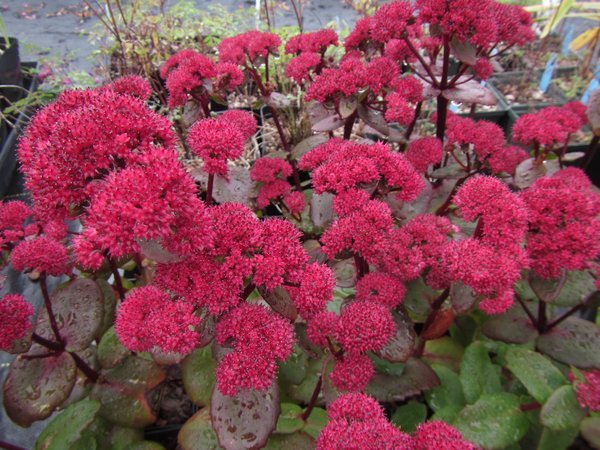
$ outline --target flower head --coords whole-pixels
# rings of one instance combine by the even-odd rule
[[[14,244],[24,237],[25,233],[25,222],[33,213],[27,204],[21,201],[12,201],[8,202],[0,202],[0,248],[8,244]]]
[[[223,40],[219,46],[219,62],[232,63],[238,65],[245,65],[248,59],[250,63],[255,64],[258,58],[265,58],[270,54],[276,54],[279,46],[281,45],[281,41],[278,35],[273,33],[251,30]]]
[[[130,95],[146,102],[152,96],[152,89],[149,82],[143,77],[135,75],[130,75],[128,76],[120,77],[114,80],[110,83],[104,86],[104,88],[121,95]]]
[[[331,269],[322,264],[317,263],[313,263],[307,265],[301,276],[298,288],[289,288],[295,305],[302,316],[307,319],[320,312],[324,311],[327,304],[333,297],[333,292],[336,282],[335,276]]]
[[[332,45],[338,45],[338,37],[336,32],[331,29],[322,29],[315,32],[303,33],[290,38],[285,45],[285,50],[286,54],[320,53],[324,53],[327,48]]]
[[[213,119],[204,119],[196,122],[190,129],[188,137],[188,143],[193,153],[201,158],[204,162],[204,170],[210,174],[214,174],[226,177],[228,172],[227,161],[237,159],[242,155],[244,148],[244,135],[236,125],[223,120]]]
[[[341,315],[338,329],[337,340],[345,351],[349,353],[360,353],[372,350],[378,350],[385,346],[395,331],[395,327],[393,319],[388,307],[382,304],[366,301],[357,301],[350,304],[343,309]]]
[[[245,141],[255,135],[258,124],[253,114],[253,113],[241,110],[229,109],[218,116],[217,120],[234,125],[241,134]]]
[[[0,299],[0,315],[2,318],[2,325],[0,325],[0,350],[9,351],[15,340],[21,339],[25,337],[27,333],[32,327],[31,318],[35,312],[33,306],[20,295],[16,294],[9,294]]]
[[[593,412],[597,412],[600,411],[600,370],[595,369],[590,371],[582,371],[584,381],[575,383],[577,399],[582,408],[585,408]]]
[[[45,236],[41,236],[28,240],[23,241],[16,246],[11,254],[11,263],[15,270],[22,271],[26,270],[43,273],[54,276],[58,276],[67,273],[69,264],[69,258],[66,248],[59,242]]]
[[[415,167],[418,172],[425,173],[430,165],[440,163],[442,156],[442,144],[439,139],[432,137],[424,137],[411,142],[406,152],[406,157],[411,164]]]
[[[302,82],[311,80],[310,72],[322,62],[321,56],[316,53],[303,53],[291,59],[288,63],[285,70],[286,76],[294,80],[296,83],[301,84]]]
[[[156,347],[165,352],[174,352],[184,354],[191,352],[199,343],[200,335],[195,329],[200,323],[200,318],[194,315],[194,306],[182,300],[172,299],[168,294],[153,286],[144,286],[131,291],[119,308],[115,324],[115,330],[121,342],[130,350],[138,352],[151,350]]]
[[[463,438],[459,431],[450,425],[440,420],[433,420],[419,425],[416,430],[415,437],[416,450],[476,450],[476,446]]]
[[[356,285],[356,299],[363,300],[382,304],[390,308],[393,308],[402,302],[406,293],[406,289],[403,283],[395,277],[385,273],[379,272],[371,272],[360,279]]]
[[[336,362],[335,366],[330,376],[333,385],[339,390],[345,392],[358,392],[364,390],[375,373],[373,365],[369,357],[363,354],[350,353],[345,355],[342,360]]]

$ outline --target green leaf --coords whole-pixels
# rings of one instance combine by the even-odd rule
[[[408,403],[397,408],[391,417],[391,422],[398,427],[404,432],[409,433],[413,433],[419,424],[423,422],[427,419],[427,406],[421,403],[414,401]]]
[[[306,138],[294,146],[292,150],[291,155],[292,159],[298,160],[306,153],[318,146],[328,141],[328,136],[321,134],[316,134],[318,135],[313,135]]]
[[[216,362],[212,354],[211,346],[197,349],[185,358],[181,365],[183,382],[185,391],[192,401],[199,406],[207,406],[210,402],[210,398],[215,382],[215,374]]]
[[[428,404],[431,409],[437,412],[449,407],[457,407],[459,411],[466,403],[461,382],[458,375],[447,367],[435,364],[432,368],[438,376],[440,380],[440,385],[433,388],[425,393],[425,397]]]
[[[549,19],[547,19],[546,23],[541,33],[540,38],[541,40],[547,36],[558,26],[561,21],[568,13],[575,2],[575,0],[564,0],[559,3],[557,8]]]
[[[314,439],[310,436],[301,432],[297,432],[292,434],[280,435],[275,434],[271,435],[264,449],[269,450],[313,450],[315,447]]]
[[[310,416],[307,418],[305,427],[304,428],[304,432],[305,432],[315,439],[317,438],[321,431],[328,423],[328,418],[327,413],[324,408],[315,407],[311,412]]]
[[[166,378],[166,374],[154,361],[132,355],[113,368],[108,370],[103,373],[105,379],[114,384],[122,387],[131,392],[142,393],[155,387]]]
[[[431,418],[431,420],[440,420],[444,422],[453,423],[458,415],[463,409],[464,405],[449,405],[437,411]]]
[[[90,397],[99,401],[102,405],[100,411],[100,415],[107,420],[113,423],[124,427],[135,428],[142,428],[150,425],[157,420],[143,393],[135,391],[131,392],[120,386],[103,383],[94,386]]]
[[[143,441],[137,442],[131,445],[127,450],[166,450],[165,447],[160,444],[156,442],[145,440]]]
[[[284,434],[290,434],[300,430],[304,427],[305,423],[300,417],[303,411],[301,407],[292,403],[281,403],[281,412],[278,419],[275,431],[275,433]]]
[[[560,280],[547,280],[531,276],[530,281],[532,288],[537,292],[540,299],[554,305],[566,307],[572,307],[582,303],[592,294],[596,292],[595,279],[589,271],[570,271],[565,276],[564,284],[560,287]],[[560,288],[559,292],[556,291]]]
[[[492,339],[513,344],[525,344],[535,339],[539,334],[529,319],[520,307],[514,307],[502,314],[493,316],[482,325],[481,330],[486,336]]]
[[[475,404],[466,406],[459,414],[454,423],[455,427],[462,433],[463,437],[481,447],[488,449],[502,449],[516,443],[526,434],[528,427],[528,420],[520,408],[519,397],[506,393],[497,393],[495,394],[483,394]]]
[[[580,425],[580,430],[582,435],[585,439],[592,447],[597,449],[600,448],[600,417],[588,417],[583,419]]]
[[[107,369],[113,368],[127,358],[132,353],[122,345],[116,334],[114,326],[106,331],[102,337],[98,346],[97,358],[102,368]]]
[[[131,444],[143,440],[144,435],[143,430],[139,429],[129,428],[124,427],[114,426],[109,434],[110,450],[127,450]]]
[[[477,341],[466,348],[460,367],[460,379],[465,397],[466,401],[470,404],[474,403],[480,398],[482,394],[489,394],[501,391],[501,387],[500,378],[492,363],[487,350],[482,342]]]
[[[439,379],[436,374],[429,366],[419,359],[411,358],[405,365],[401,376],[395,376],[378,373],[372,379],[366,389],[367,393],[382,402],[388,402],[401,401],[407,398],[431,389],[435,386],[439,385]]]
[[[570,317],[548,332],[538,337],[536,345],[539,350],[560,362],[584,369],[595,368],[600,368],[600,352],[597,351],[600,346],[600,327],[594,323],[578,318]]]
[[[543,405],[557,388],[567,383],[566,379],[560,370],[548,359],[536,352],[521,348],[511,348],[506,353],[507,367],[526,388],[530,395]]]
[[[421,277],[417,279],[406,283],[407,290],[403,304],[415,320],[424,321],[428,314],[430,307],[430,302],[439,296],[439,292],[426,285],[423,279]]]
[[[35,450],[61,450],[71,448],[75,443],[81,439],[83,433],[89,426],[96,416],[100,408],[100,403],[94,400],[83,400],[73,404],[64,410],[53,419],[40,434],[35,444]]]
[[[20,355],[10,366],[8,375],[4,383],[3,394],[3,399],[6,412],[13,422],[23,427],[29,427],[33,422],[47,418],[68,398],[74,385],[76,377],[76,364],[69,353],[60,353],[59,355],[45,358],[25,359]]]
[[[254,449],[263,447],[276,426],[280,411],[279,388],[276,379],[268,389],[262,391],[252,390],[240,390],[236,396],[228,396],[221,393],[215,384],[211,400],[210,413],[214,429],[217,435],[219,443],[225,450]]]
[[[441,338],[433,340],[428,340],[425,345],[423,359],[430,364],[443,364],[453,371],[458,372],[460,367],[460,363],[465,350],[455,339],[446,336]]]
[[[566,385],[557,389],[550,397],[543,406],[540,412],[540,420],[543,425],[548,428],[555,431],[563,431],[572,428],[578,428],[581,421],[585,416],[585,412],[578,403],[574,388],[570,385]]]
[[[177,440],[179,445],[184,450],[218,450],[220,448],[216,434],[212,426],[209,408],[203,408],[188,419],[179,432]]]
[[[306,376],[308,367],[308,357],[306,353],[299,345],[295,345],[292,353],[289,358],[279,365],[279,377],[292,384],[300,384]]]
[[[51,300],[58,327],[59,333],[65,342],[67,351],[79,351],[85,349],[98,335],[104,316],[104,309],[102,292],[96,283],[92,279],[79,278],[74,281],[66,283],[55,290],[52,295]],[[54,338],[50,325],[46,308],[39,313],[36,329],[36,332],[45,338],[50,339]]]
[[[573,428],[562,431],[555,431],[544,428],[537,447],[537,450],[567,450],[575,440],[578,434],[578,428]]]
[[[299,385],[293,384],[285,386],[287,393],[292,400],[298,403],[304,404],[308,404],[318,381],[322,367],[322,362],[319,360],[309,360],[305,377]]]

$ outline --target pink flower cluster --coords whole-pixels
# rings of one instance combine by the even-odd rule
[[[69,266],[69,259],[66,248],[59,242],[46,236],[43,236],[23,241],[16,246],[11,254],[11,263],[15,270],[20,271],[28,271],[41,273],[54,276],[62,275],[68,272]]]
[[[393,450],[475,450],[476,446],[464,439],[458,430],[439,420],[427,422],[418,426],[414,437],[404,433],[387,421],[383,411],[377,401],[367,395],[358,393],[343,395],[337,398],[328,408],[329,421],[318,437],[316,449],[321,450],[336,450],[350,448],[354,449]]]
[[[496,314],[504,312],[512,305],[514,293],[514,285],[520,277],[521,270],[528,267],[528,258],[522,246],[527,230],[527,210],[525,204],[520,197],[512,193],[504,183],[493,177],[479,176],[470,179],[459,189],[454,198],[454,203],[458,206],[463,218],[468,221],[478,220],[477,229],[473,237],[454,242],[444,257],[451,281],[459,281],[473,288],[476,293],[485,297],[478,306],[488,314]]]
[[[293,327],[287,320],[277,315],[265,307],[246,303],[232,310],[221,319],[216,328],[216,340],[220,345],[233,347],[233,351],[227,354],[220,360],[216,373],[219,390],[226,395],[235,396],[239,389],[250,389],[263,390],[269,387],[272,383],[277,371],[277,361],[284,361],[290,356],[294,341]]]
[[[397,191],[397,197],[404,201],[411,201],[415,199],[424,187],[424,182],[403,154],[393,152],[386,144],[378,143],[372,145],[355,143],[338,139],[331,139],[326,143],[316,147],[301,158],[298,165],[302,170],[313,171],[312,178],[314,188],[316,193],[330,192],[338,194],[357,188],[361,188],[381,180],[385,182],[387,186]]]
[[[303,193],[299,192],[291,192],[292,187],[286,179],[292,175],[293,168],[285,159],[265,157],[255,161],[250,172],[251,179],[260,183],[260,188],[257,200],[258,207],[262,209],[268,206],[271,201],[283,200],[290,212],[295,213],[301,213],[305,206]]]
[[[121,342],[130,350],[137,352],[150,351],[157,348],[165,352],[172,352],[187,354],[198,346],[200,336],[196,329],[200,324],[200,318],[194,314],[194,305],[180,299],[172,299],[170,295],[153,286],[146,286],[132,290],[119,308],[115,324],[115,330]]]
[[[175,154],[175,136],[167,119],[153,112],[140,100],[129,94],[118,94],[106,87],[96,90],[74,91],[63,92],[56,101],[36,114],[19,144],[18,153],[22,171],[40,217],[49,218],[65,218],[79,213],[83,207],[87,206],[95,192],[102,186],[102,182],[110,173],[118,171],[130,165],[140,164],[146,154],[157,148],[163,148]]]
[[[577,399],[582,408],[585,408],[592,412],[600,412],[600,370],[594,369],[594,370],[581,372],[583,376],[584,380],[575,383]],[[569,379],[573,380],[572,374],[569,374]]]
[[[166,86],[169,93],[168,105],[171,109],[185,104],[189,97],[200,96],[205,92],[209,94],[219,90],[232,90],[243,82],[243,74],[236,66],[229,63],[216,64],[209,58],[193,50],[183,50],[172,56],[161,68],[160,75],[166,82]]]
[[[33,306],[20,295],[16,294],[9,294],[0,299],[0,317],[2,317],[2,322],[0,326],[0,350],[9,351],[16,340],[24,338],[32,327],[31,318],[35,312]]]
[[[563,144],[568,141],[570,135],[578,130],[587,123],[586,106],[580,102],[571,102],[561,107],[548,107],[540,110],[539,112],[526,114],[518,118],[513,127],[513,134],[512,138],[516,142],[524,145],[537,147],[541,146],[551,148],[556,145]]]
[[[256,121],[251,113],[238,111],[223,114],[215,119],[209,118],[197,121],[189,130],[188,143],[192,152],[203,160],[206,173],[227,177],[228,170],[226,161],[238,159],[243,154],[245,141],[253,135],[256,129]]]
[[[541,177],[529,188],[522,192],[521,196],[529,211],[529,232],[527,238],[526,249],[531,260],[531,266],[537,275],[547,279],[560,277],[561,270],[580,270],[588,267],[588,261],[593,260],[600,252],[600,240],[591,238],[600,235],[600,195],[594,192],[590,181],[580,169],[568,168],[557,172],[553,177]]]
[[[219,45],[219,61],[222,63],[230,63],[241,66],[245,66],[248,62],[252,65],[259,63],[259,58],[267,58],[269,54],[277,55],[281,41],[278,35],[273,33],[252,30],[247,32],[239,34],[230,38],[223,39]]]
[[[0,202],[0,248],[7,248],[15,244],[25,236],[26,232],[26,227],[25,222],[33,213],[27,204],[19,201]]]

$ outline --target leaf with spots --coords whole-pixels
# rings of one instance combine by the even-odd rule
[[[276,380],[269,388],[263,391],[251,390],[240,391],[236,396],[227,396],[221,393],[215,384],[211,400],[211,414],[213,426],[220,444],[225,450],[258,449],[263,447],[276,426],[280,411],[279,388]]]

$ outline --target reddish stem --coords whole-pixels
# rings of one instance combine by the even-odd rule
[[[1,449],[10,450],[26,450],[25,448],[11,444],[7,442],[3,441],[0,440],[0,447]]]
[[[542,406],[537,402],[530,402],[532,403],[527,403],[520,405],[520,407],[521,411],[525,412],[539,409]]]
[[[118,268],[114,260],[109,256],[107,258],[113,275],[115,279],[115,285],[119,294],[119,297],[121,301],[123,301],[125,297],[125,290],[123,286],[121,277],[119,273]]]
[[[208,178],[206,196],[205,202],[206,206],[211,206],[212,204],[212,195],[214,183],[214,174],[210,173],[208,176]]]
[[[51,301],[48,291],[46,279],[46,274],[42,272],[40,279],[40,285],[44,300],[45,307],[48,315],[51,328],[58,342],[65,344],[62,338],[60,335],[58,326],[56,320],[56,318],[53,312]]]
[[[307,407],[303,414],[301,416],[302,421],[306,421],[310,415],[315,405],[322,387],[322,375],[320,375]]]
[[[419,337],[419,342],[414,354],[415,357],[422,357],[425,345],[427,339],[423,337],[429,327],[434,323],[438,313],[445,300],[448,298],[450,289],[446,288],[431,305],[431,310],[424,324]]]

